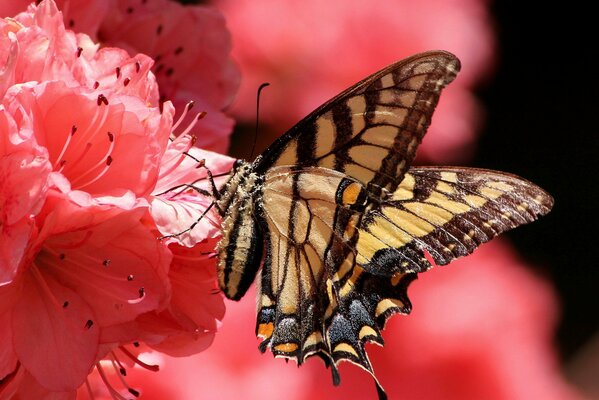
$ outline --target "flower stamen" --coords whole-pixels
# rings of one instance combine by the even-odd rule
[[[188,112],[192,109],[194,105],[194,101],[193,100],[188,102],[185,106],[183,111],[179,118],[175,123],[172,128],[172,132],[174,132],[182,122],[183,120],[186,116]]]
[[[123,346],[119,346],[119,349],[126,355],[135,363],[140,366],[148,370],[156,372],[160,370],[158,365],[153,365],[147,364],[142,361],[130,352]]]
[[[111,385],[106,376],[100,363],[96,363],[96,368],[104,384],[108,390],[112,398],[116,400],[127,400],[127,399],[119,394],[115,388]]]
[[[77,185],[77,188],[80,189],[84,188],[98,181],[101,177],[105,175],[109,167],[113,161],[111,154],[114,149],[115,145],[114,135],[110,132],[107,133],[109,144],[108,148],[103,157],[101,157],[99,161],[85,172],[81,174],[75,179],[73,179],[72,184],[73,186]],[[84,177],[91,174],[96,170],[102,167],[102,170],[98,173],[90,180],[86,182],[81,183]]]
[[[140,393],[136,390],[130,387],[126,382],[124,378],[126,375],[126,369],[119,363],[114,354],[114,352],[111,352],[112,357],[111,360],[110,360],[117,374],[116,374],[120,381],[122,385],[126,388],[129,393],[136,397],[139,397]]]
[[[65,142],[58,157],[56,159],[55,163],[53,167],[55,169],[60,165],[61,169],[66,163],[66,161],[62,159],[70,143],[72,138],[76,132],[77,131],[77,127],[76,125],[72,125],[70,132],[70,134],[68,134]]]

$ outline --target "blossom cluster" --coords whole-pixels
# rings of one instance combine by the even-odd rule
[[[136,394],[140,392],[114,376],[126,375],[126,367],[136,364],[156,369],[140,360],[139,353],[148,347],[175,356],[194,354],[208,347],[224,314],[224,304],[216,287],[214,262],[210,255],[218,235],[217,217],[208,213],[192,230],[188,230],[210,203],[207,166],[215,172],[229,171],[233,159],[193,147],[195,140],[188,131],[204,124],[231,97],[236,85],[236,72],[232,70],[226,45],[212,49],[196,49],[195,58],[202,58],[204,52],[221,61],[199,69],[184,92],[175,93],[177,64],[171,59],[170,85],[163,85],[177,101],[188,94],[202,112],[190,117],[191,103],[185,106],[175,122],[175,106],[158,90],[156,60],[137,51],[134,33],[127,50],[95,43],[89,35],[65,28],[63,15],[52,0],[45,0],[12,18],[0,19],[0,398],[42,398],[45,392],[60,398],[74,398],[77,389],[83,385],[92,396],[95,389],[87,378],[92,371],[116,399],[121,393]],[[221,17],[213,10],[202,17],[213,22],[206,30],[225,44],[228,39]],[[228,137],[232,124],[212,121],[213,137]],[[203,82],[216,74],[233,77],[227,85]],[[110,13],[112,19],[104,21],[114,33],[119,29],[119,13]],[[184,8],[172,2],[175,11],[181,14]]]

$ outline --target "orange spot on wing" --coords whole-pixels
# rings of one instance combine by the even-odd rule
[[[284,343],[282,344],[281,344],[274,346],[274,350],[282,352],[291,353],[298,349],[298,345],[294,343]]]
[[[342,201],[344,205],[352,205],[356,202],[361,191],[361,185],[357,183],[354,182],[349,185],[344,189],[342,197]]]
[[[260,324],[258,328],[257,336],[261,337],[262,338],[267,339],[271,337],[274,329],[274,326],[272,322],[265,324]]]

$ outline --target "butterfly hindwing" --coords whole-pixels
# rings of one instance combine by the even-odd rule
[[[261,287],[258,305],[257,334],[263,341],[259,347],[264,351],[269,347],[276,356],[294,359],[300,364],[308,357],[318,355],[336,372],[336,364],[343,360],[349,360],[374,374],[363,345],[367,340],[383,344],[371,301],[366,305],[352,285],[364,271],[356,264],[355,244],[358,239],[358,227],[367,203],[365,187],[359,182],[337,171],[318,167],[311,167],[295,170],[285,167],[274,167],[266,176],[263,192],[264,219],[269,233],[266,256],[261,275]],[[405,298],[405,291],[399,288],[388,292],[397,292],[398,302]]]
[[[272,145],[264,154],[258,167],[259,171],[278,165],[319,166],[340,171],[360,181],[378,195],[382,187],[392,191],[398,185],[414,157],[416,149],[430,124],[433,111],[438,101],[441,90],[454,79],[460,67],[458,59],[450,53],[439,51],[420,54],[395,63],[363,80],[326,103],[301,121]]]

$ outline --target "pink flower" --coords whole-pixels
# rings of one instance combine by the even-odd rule
[[[186,134],[195,122],[169,145],[168,139],[177,126],[173,126],[174,108],[170,102],[158,103],[158,88],[151,70],[152,60],[143,55],[129,56],[123,49],[97,47],[88,36],[64,29],[61,14],[52,1],[45,1],[12,19],[0,20],[0,74],[3,78],[0,91],[0,254],[0,396],[72,398],[94,367],[103,382],[111,388],[103,373],[102,359],[117,363],[114,352],[117,348],[133,362],[140,361],[122,345],[141,340],[169,354],[184,355],[201,351],[209,346],[225,309],[220,295],[215,295],[214,261],[205,255],[216,239],[215,216],[207,216],[191,233],[159,242],[157,236],[182,232],[181,226],[158,219],[168,215],[158,204],[189,212],[186,222],[195,221],[206,207],[204,192],[193,191],[176,195],[171,186],[185,181],[205,185],[206,168],[185,172],[181,170],[196,165],[201,156],[216,174],[229,170],[232,160],[191,148],[192,141]],[[191,247],[202,240],[204,245],[186,249],[179,242]]]
[[[99,37],[104,46],[116,46],[126,50],[131,54],[143,53],[153,57],[156,62],[153,69],[160,85],[160,98],[171,100],[177,109],[182,110],[188,101],[195,101],[197,109],[207,112],[204,122],[197,127],[197,146],[214,151],[225,152],[228,146],[228,137],[233,127],[234,121],[224,113],[236,93],[240,78],[238,69],[230,58],[230,38],[221,13],[215,9],[204,6],[184,6],[171,0],[151,0],[142,2],[135,0],[119,1],[57,0],[58,7],[62,10],[69,29],[88,34],[93,39]],[[0,5],[0,15],[13,15],[16,11],[24,9],[29,2]],[[18,21],[30,18],[30,14],[20,14]],[[89,44],[77,43],[86,50]],[[69,49],[61,43],[60,48]],[[61,27],[63,18],[59,18]]]
[[[97,356],[101,328],[126,322],[145,312],[163,307],[170,291],[166,276],[170,262],[170,254],[140,222],[148,203],[135,197],[147,193],[155,183],[161,151],[159,143],[161,129],[169,133],[169,113],[152,113],[141,101],[115,95],[108,96],[113,103],[108,105],[89,89],[80,87],[67,87],[63,82],[52,81],[39,84],[26,84],[9,88],[2,105],[15,122],[13,129],[34,146],[44,145],[46,161],[53,169],[44,182],[50,189],[31,200],[45,205],[28,216],[34,225],[34,234],[26,244],[26,251],[13,280],[1,288],[5,294],[4,311],[11,315],[14,351],[23,367],[45,388],[56,391],[74,390],[82,384]],[[19,192],[22,188],[6,186],[7,191]],[[5,174],[11,178],[16,176],[13,169]]]
[[[2,141],[0,145],[0,232],[2,239],[0,243],[0,285],[8,283],[13,279],[22,260],[29,242],[35,234],[35,222],[29,215],[35,215],[40,211],[48,189],[48,178],[51,168],[45,149],[39,146],[32,146],[22,140],[19,135],[15,135],[16,127],[15,120],[0,106],[0,137]]]
[[[359,80],[393,62],[415,53],[427,50],[444,49],[455,53],[462,61],[463,69],[456,81],[444,92],[427,136],[419,151],[419,156],[436,162],[456,162],[468,157],[473,149],[480,116],[480,109],[471,88],[487,74],[493,60],[493,40],[486,3],[475,0],[461,0],[457,2],[394,0],[373,7],[370,2],[318,1],[303,1],[300,8],[293,2],[228,1],[220,0],[215,3],[224,12],[232,31],[235,58],[239,63],[244,77],[238,98],[231,111],[249,125],[254,126],[256,90],[261,83],[267,81],[272,84],[261,99],[261,120],[269,130],[259,135],[260,146],[264,147],[319,105]]]
[[[437,268],[423,274],[412,284],[409,293],[414,309],[410,316],[393,318],[383,333],[386,347],[368,346],[373,366],[390,399],[517,399],[521,398],[572,399],[581,398],[562,377],[552,342],[558,313],[555,295],[548,283],[531,272],[504,241],[496,240],[450,266]],[[207,398],[231,399],[246,398],[302,400],[318,398],[337,399],[376,397],[371,377],[364,371],[347,363],[340,365],[341,386],[332,386],[330,372],[315,358],[298,368],[294,363],[287,364],[257,350],[258,340],[254,337],[255,311],[253,293],[249,293],[240,302],[227,304],[227,316],[212,347],[197,357],[184,359],[166,359],[161,370],[162,379],[149,381],[147,374],[133,372],[130,383],[147,388],[144,397],[149,400],[163,398],[191,398],[200,391]]]

